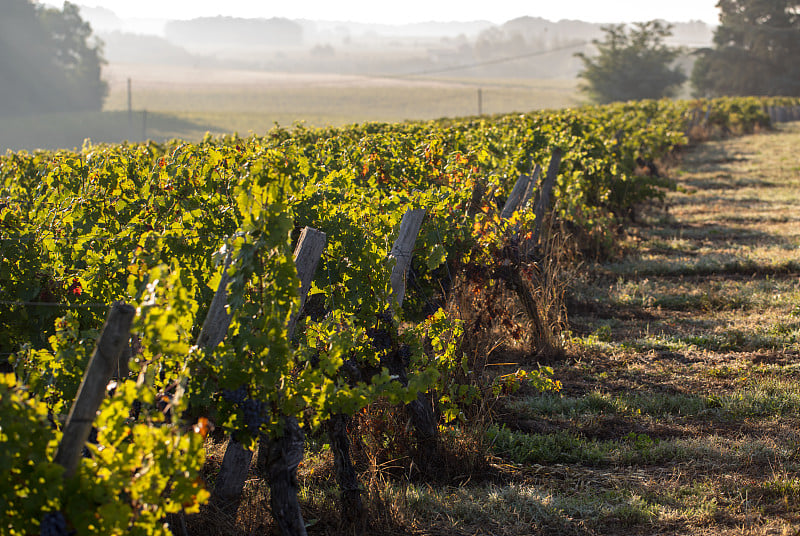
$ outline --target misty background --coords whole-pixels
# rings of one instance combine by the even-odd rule
[[[107,8],[77,6],[82,19],[89,23],[106,61],[101,73],[109,88],[101,111],[77,113],[39,114],[0,118],[0,153],[7,149],[78,148],[87,137],[94,143],[173,138],[199,139],[206,133],[263,134],[276,123],[286,127],[301,122],[312,127],[369,121],[392,121],[528,111],[577,105],[584,101],[576,78],[583,65],[575,53],[593,54],[592,39],[602,38],[602,25],[574,20],[549,21],[538,17],[521,17],[498,25],[487,21],[426,23],[391,25],[335,21],[212,17],[183,20],[122,18]],[[686,47],[681,62],[690,71],[692,50],[711,45],[714,28],[703,22],[674,22],[669,44]]]

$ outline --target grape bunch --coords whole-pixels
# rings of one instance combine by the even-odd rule
[[[134,400],[131,406],[129,413],[129,418],[133,421],[137,421],[141,413],[142,405],[141,400]]]
[[[263,402],[247,398],[241,406],[242,410],[242,416],[245,426],[249,433],[253,434],[257,433],[262,423],[265,422],[265,414],[266,404]]]
[[[393,344],[391,335],[388,330],[381,328],[369,328],[365,331],[367,335],[371,340],[373,348],[377,351],[389,350]]]
[[[223,389],[221,395],[224,400],[233,404],[239,405],[243,404],[248,394],[246,389],[244,385],[243,385],[234,390]]]
[[[96,427],[92,426],[89,435],[87,439],[87,443],[94,445],[98,445],[98,431]],[[82,458],[91,458],[92,456],[90,451],[86,445],[82,449]]]
[[[390,310],[388,308],[387,310],[381,313],[376,314],[376,317],[378,321],[384,324],[391,325],[393,320],[392,314],[388,311]]]
[[[411,347],[407,344],[402,344],[398,350],[398,356],[403,362],[406,367],[410,364],[410,360],[412,355],[412,351]]]
[[[238,407],[241,411],[241,417],[248,432],[252,434],[257,433],[262,423],[266,422],[266,410],[267,406],[264,402],[253,399],[249,397],[245,386],[241,386],[234,390],[223,389],[221,393],[222,399]]]
[[[40,525],[40,536],[68,536],[66,521],[61,511],[56,511],[54,512],[48,512],[43,518]]]

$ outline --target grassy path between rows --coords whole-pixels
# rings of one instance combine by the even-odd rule
[[[506,402],[505,428],[491,427],[488,434],[502,479],[447,488],[424,486],[399,488],[393,500],[423,534],[704,534],[797,535],[800,530],[800,151],[800,124],[789,124],[767,133],[708,143],[686,151],[670,174],[679,181],[678,191],[669,194],[666,205],[649,210],[628,232],[623,255],[616,262],[583,267],[569,298],[572,339],[566,360],[553,366],[564,387],[559,395],[527,394]]]

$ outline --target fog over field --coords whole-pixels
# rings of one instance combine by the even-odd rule
[[[310,19],[210,17],[171,20],[164,18],[123,18],[108,8],[80,6],[80,14],[101,41],[105,61],[102,76],[109,86],[102,112],[45,114],[7,119],[0,130],[0,149],[69,148],[80,146],[87,137],[96,143],[177,137],[198,139],[208,132],[215,134],[234,132],[263,134],[276,123],[287,127],[299,121],[311,126],[339,125],[368,121],[395,121],[528,111],[577,105],[586,99],[578,90],[577,76],[582,64],[576,53],[593,54],[592,40],[602,36],[602,24],[570,20],[551,21],[530,15],[499,23],[482,20],[454,22],[429,22],[397,25]],[[686,47],[685,65],[690,66],[690,49],[710,45],[713,28],[702,21],[675,23],[669,43]]]
[[[484,21],[460,22],[432,22],[398,25],[376,24],[336,21],[210,17],[184,20],[124,19],[103,8],[82,8],[81,12],[105,43],[105,54],[110,63],[144,63],[253,69],[286,72],[330,72],[346,74],[407,76],[449,73],[467,77],[532,78],[573,78],[582,64],[574,56],[575,52],[591,51],[591,40],[600,37],[602,24],[572,20],[550,21],[536,17],[522,17],[499,24]],[[691,48],[710,45],[713,28],[702,21],[675,23],[670,43]]]

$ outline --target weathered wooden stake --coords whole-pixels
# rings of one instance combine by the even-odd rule
[[[135,307],[116,301],[111,307],[107,319],[88,364],[86,371],[68,416],[64,429],[63,436],[54,460],[65,468],[64,478],[69,478],[75,473],[94,421],[101,404],[106,395],[107,386],[113,374],[119,367],[120,358],[130,342],[130,330],[135,314]]]
[[[252,457],[252,452],[244,447],[238,442],[231,438],[226,448],[221,469],[216,479],[210,503],[217,505],[223,511],[238,507],[238,502],[234,499],[241,495],[243,486]],[[212,349],[219,345],[224,339],[230,326],[233,312],[228,305],[228,296],[227,287],[230,281],[228,270],[232,261],[230,253],[226,257],[220,281],[197,341],[197,346],[208,349]]]
[[[296,491],[290,496],[283,495],[288,489],[283,483],[294,480],[295,463],[293,468],[283,463],[283,458],[277,454],[287,450],[286,440],[296,438],[298,432],[302,438],[302,432],[298,426],[296,431],[287,423],[287,432],[280,438],[274,440],[263,435],[259,436],[259,451],[272,452],[270,456],[261,461],[262,472],[268,479],[273,494],[280,498],[281,508],[276,510],[273,503],[273,515],[284,534],[305,534],[305,532],[285,532],[284,527],[294,527],[297,523],[287,521],[284,513],[289,504],[290,511],[299,513]],[[226,512],[233,515],[238,508],[251,461],[254,453],[232,437],[228,441],[211,500]],[[300,284],[300,307],[293,314],[287,327],[287,337],[292,337],[300,311],[306,299],[320,257],[325,248],[326,234],[306,226],[302,232],[294,253],[294,258]],[[300,456],[302,459],[302,441],[300,441]],[[287,422],[297,425],[296,421],[287,419]],[[273,481],[277,487],[273,490]]]
[[[522,199],[529,187],[531,180],[531,176],[523,174],[519,177],[511,191],[501,212],[501,218],[506,219],[510,218],[520,204]]]
[[[294,417],[285,417],[283,434],[276,439],[263,434],[259,436],[259,453],[257,463],[258,472],[266,477],[270,488],[270,498],[271,512],[279,527],[282,534],[286,536],[306,536],[306,530],[297,496],[298,488],[296,470],[304,455],[304,434]],[[300,291],[300,306],[290,320],[287,330],[287,336],[291,339],[301,310],[304,305],[320,259],[326,244],[326,234],[307,226],[302,232],[294,253],[294,261],[301,284]]]
[[[486,179],[477,179],[473,188],[469,205],[467,209],[467,216],[471,218],[475,216],[480,209],[482,200],[487,190]]]
[[[287,328],[289,339],[293,336],[297,321],[305,303],[315,273],[320,259],[326,247],[326,237],[325,233],[309,227],[305,227],[302,231],[294,253],[294,259],[298,276],[301,282],[300,293],[300,305],[297,311],[293,313]]]
[[[231,261],[231,255],[228,253],[225,260],[220,281],[217,290],[214,295],[196,343],[198,347],[209,349],[218,346],[224,339],[229,328],[232,317],[232,313],[227,305],[228,299],[227,286],[230,281],[230,277],[228,271]]]
[[[527,190],[526,191],[519,206],[519,208],[525,207],[535,193],[538,182],[539,183],[541,175],[541,166],[535,163],[534,168],[529,181]]]
[[[402,306],[406,288],[406,276],[411,263],[413,252],[413,247],[420,229],[426,213],[426,209],[410,209],[404,215],[401,221],[398,238],[396,239],[390,252],[390,258],[396,259],[396,263],[392,271],[391,279],[392,294],[399,306]]]
[[[423,220],[426,213],[425,209],[408,210],[402,220],[398,237],[391,250],[390,257],[397,259],[391,277],[393,295],[397,301],[398,306],[402,306],[406,287],[405,280],[413,255],[413,248]],[[427,465],[433,462],[436,448],[437,434],[436,419],[434,415],[432,403],[424,393],[418,393],[417,400],[405,405],[414,427],[419,448],[418,464]],[[394,357],[388,368],[392,374],[397,375],[402,383],[407,384],[405,366],[399,356]]]
[[[538,248],[540,240],[544,215],[550,204],[551,194],[555,184],[563,155],[563,151],[559,148],[554,148],[545,178],[538,193],[538,198],[534,210],[535,217],[534,224],[534,229],[530,243],[530,246],[525,246],[525,250],[532,248]]]
[[[243,486],[252,457],[252,452],[245,448],[238,442],[231,438],[226,449],[221,469],[216,480],[211,499],[212,504],[216,504],[222,511],[227,511],[231,508],[238,508],[238,502],[233,499],[241,494]],[[228,305],[228,296],[227,287],[230,281],[228,270],[232,261],[230,253],[226,256],[222,275],[197,341],[197,346],[208,349],[213,349],[221,343],[227,334],[232,318],[233,312]]]

